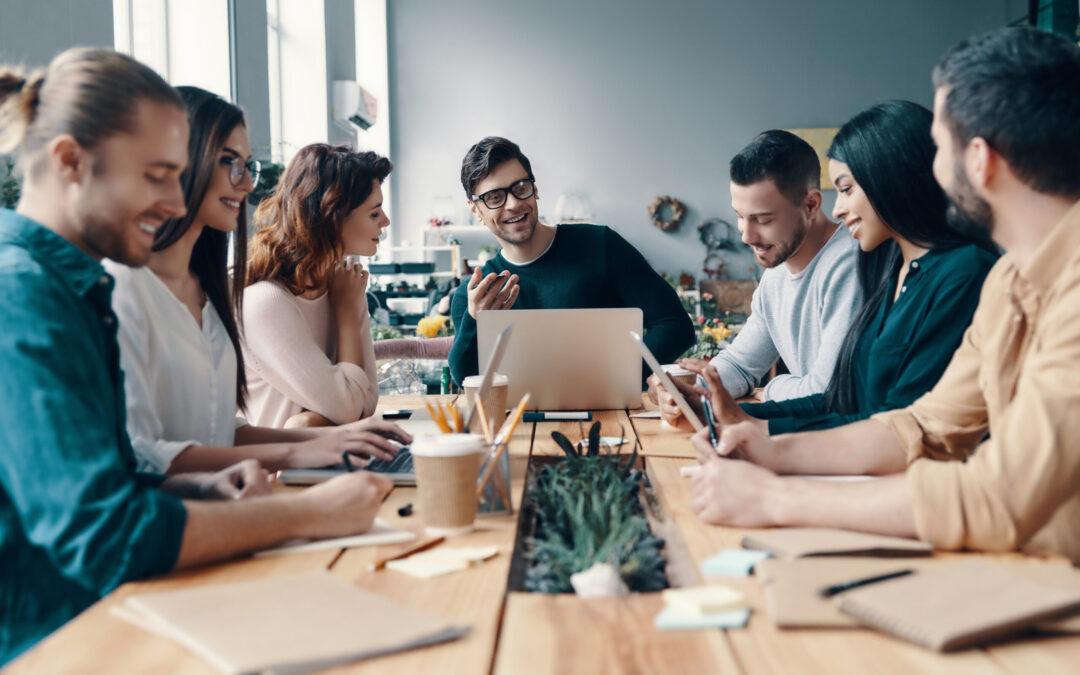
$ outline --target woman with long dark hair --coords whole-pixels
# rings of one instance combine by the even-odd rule
[[[389,220],[383,210],[381,185],[392,169],[391,161],[372,152],[355,152],[346,147],[315,143],[301,149],[289,163],[274,194],[261,203],[254,217],[259,227],[252,240],[245,295],[245,357],[251,377],[247,417],[252,423],[272,427],[343,424],[372,415],[379,397],[366,296],[368,274],[355,258],[374,255]]]
[[[888,101],[859,112],[840,129],[828,151],[829,173],[838,193],[833,213],[860,243],[859,273],[865,300],[845,338],[830,384],[823,394],[785,401],[736,406],[729,396],[713,394],[723,424],[754,418],[772,434],[833,427],[864,419],[877,412],[905,407],[936,385],[966,331],[978,302],[983,281],[999,255],[988,237],[954,230],[946,221],[947,199],[931,173],[935,150],[930,134],[932,112],[909,101]]]
[[[264,429],[236,423],[236,410],[244,407],[246,384],[237,311],[241,304],[246,264],[246,200],[258,181],[259,165],[252,159],[244,115],[236,106],[211,93],[194,87],[179,87],[189,118],[188,166],[181,177],[186,214],[166,221],[155,233],[151,257],[145,269],[110,263],[108,268],[115,278],[114,307],[120,321],[118,330],[125,381],[128,431],[141,466],[162,472],[218,470],[246,458],[257,458],[268,470],[324,466],[339,462],[342,450],[389,459],[396,449],[387,437],[406,442],[410,438],[394,424],[375,421],[335,430],[295,430]],[[234,238],[232,280],[228,276],[229,235]]]

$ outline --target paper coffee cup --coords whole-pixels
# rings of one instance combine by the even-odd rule
[[[491,426],[491,431],[494,436],[502,426],[506,416],[509,380],[506,375],[495,373],[487,395],[482,401],[485,413]],[[483,378],[480,374],[464,378],[462,385],[465,393],[466,413],[471,406],[480,388]],[[479,415],[475,415],[467,432],[477,434],[483,434],[480,425]]]
[[[419,498],[419,511],[428,535],[445,536],[471,532],[477,508],[477,485],[480,464],[486,449],[483,438],[474,434],[443,434],[439,435],[417,435],[410,446],[416,475]]]
[[[661,366],[670,379],[693,386],[697,380],[697,374],[682,367],[677,364],[669,364]]]

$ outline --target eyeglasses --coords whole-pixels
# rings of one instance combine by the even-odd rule
[[[245,170],[250,174],[253,188],[258,185],[261,172],[261,163],[257,160],[253,159],[243,163],[238,157],[232,156],[227,156],[222,158],[223,162],[229,165],[229,171],[228,178],[233,187],[239,187],[243,183]]]
[[[488,191],[480,195],[472,195],[471,200],[475,201],[480,200],[490,209],[496,209],[506,204],[508,192],[513,195],[516,199],[523,200],[532,197],[535,193],[535,183],[532,177],[519,180],[506,188],[499,188]]]

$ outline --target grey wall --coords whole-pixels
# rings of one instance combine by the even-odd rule
[[[56,54],[72,46],[114,46],[112,0],[0,0],[0,63],[21,63],[31,67],[47,65]]]
[[[237,0],[235,7],[236,44],[237,102],[245,111],[250,141],[254,156],[266,159],[270,157],[270,146],[271,142],[270,127],[267,25],[266,3],[249,0]]]
[[[326,60],[328,135],[330,143],[342,143],[351,145],[355,143],[355,135],[337,125],[333,119],[332,84],[334,80],[356,80],[356,48],[354,0],[325,0],[326,50]]]
[[[710,215],[735,221],[729,205],[727,161],[758,132],[771,128],[838,126],[861,108],[888,98],[904,98],[931,105],[930,70],[945,49],[967,35],[1006,24],[1024,13],[1018,0],[788,0],[724,1],[654,0],[399,0],[388,5],[396,239],[416,242],[437,194],[464,200],[458,177],[461,158],[470,145],[487,134],[505,135],[520,144],[533,163],[541,198],[541,213],[553,215],[558,194],[575,189],[590,196],[597,222],[611,225],[631,241],[662,271],[688,270],[699,276],[704,249],[697,239],[696,225]],[[672,194],[686,203],[689,211],[679,232],[666,235],[651,225],[644,207],[657,194]],[[751,259],[745,255],[728,263],[735,276],[746,276]]]

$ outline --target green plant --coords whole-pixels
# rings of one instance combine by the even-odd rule
[[[588,447],[579,451],[562,433],[553,432],[552,437],[566,455],[563,460],[540,470],[527,496],[536,512],[535,531],[526,544],[526,557],[529,563],[525,578],[525,590],[548,593],[572,592],[571,575],[587,569],[597,562],[611,563],[631,591],[658,591],[668,586],[665,574],[664,541],[651,533],[641,500],[642,473],[633,467],[637,457],[636,447],[626,462],[619,453],[600,453],[600,422],[595,422],[589,430]]]
[[[267,197],[271,195],[276,188],[279,179],[285,168],[282,164],[264,160],[261,164],[261,170],[259,182],[254,191],[248,195],[248,202],[254,209]]]
[[[21,189],[21,183],[15,174],[14,167],[14,161],[7,157],[3,157],[2,161],[4,165],[3,177],[0,181],[0,207],[14,209],[19,200]]]
[[[372,324],[371,331],[372,340],[377,341],[389,339],[403,338],[405,336],[398,330],[390,326],[376,324]]]

